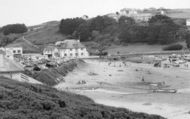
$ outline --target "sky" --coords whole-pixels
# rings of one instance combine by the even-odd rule
[[[88,15],[89,17],[93,17],[98,15],[102,15],[118,11],[123,8],[142,8],[140,9],[153,7],[158,8],[162,7],[167,8],[190,8],[190,0],[0,0],[0,26],[3,26],[7,24],[22,23],[26,24],[27,26],[36,25],[45,22],[49,21],[60,20],[64,18],[67,18],[80,17],[84,15]]]

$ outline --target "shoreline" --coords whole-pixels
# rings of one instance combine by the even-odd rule
[[[140,102],[141,101],[137,101],[129,100],[131,101],[125,100],[124,96],[133,95],[137,94],[135,93],[130,93],[118,92],[106,90],[103,90],[101,89],[96,91],[92,90],[79,90],[73,92],[82,95],[84,95],[92,99],[96,103],[108,106],[111,106],[121,108],[125,108],[132,111],[136,112],[140,112],[150,114],[154,114],[162,116],[168,119],[190,119],[190,115],[189,112],[190,108],[187,106],[179,106],[166,103],[158,103],[149,101],[145,102],[144,101]]]
[[[85,67],[79,67],[65,77],[65,82],[59,84],[55,87],[60,90],[64,90],[86,96],[90,98],[99,104],[110,106],[126,108],[135,112],[142,112],[144,113],[160,115],[169,119],[190,119],[190,90],[189,88],[190,84],[190,80],[187,79],[190,75],[186,70],[174,68],[156,68],[149,64],[140,64],[128,62],[126,66],[122,65],[122,62],[114,62],[110,65],[105,61],[91,60],[87,60]],[[152,86],[157,84],[161,82],[165,82],[166,89],[176,89],[178,93],[153,93],[151,86]],[[78,84],[79,81],[85,81],[85,84]],[[146,79],[142,83],[142,75]],[[94,75],[88,75],[92,73]]]

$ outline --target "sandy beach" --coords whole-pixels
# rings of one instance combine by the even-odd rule
[[[156,114],[160,115],[169,119],[190,119],[190,85],[190,81],[189,79],[190,75],[189,70],[177,68],[159,68],[153,67],[153,64],[149,64],[137,63],[126,62],[126,65],[119,61],[113,62],[110,65],[108,61],[90,60],[85,60],[86,63],[79,65],[74,71],[69,73],[66,77],[64,77],[65,82],[61,83],[54,87],[60,90],[65,90],[80,94],[85,95],[93,99],[97,103],[110,106],[121,107],[129,109],[133,111],[149,113],[150,114]],[[153,93],[153,89],[155,88],[155,84],[164,83],[165,89],[176,89],[178,93]]]

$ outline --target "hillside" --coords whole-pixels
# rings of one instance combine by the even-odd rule
[[[24,54],[25,53],[39,53],[40,51],[40,47],[38,47],[38,46],[33,44],[33,43],[28,40],[27,41],[24,37],[20,37],[22,38],[19,38],[12,43],[6,46],[9,47],[18,47],[22,46]]]
[[[190,9],[169,9],[171,10],[167,10],[167,16],[171,17],[172,18],[179,18],[186,19],[190,19]]]
[[[53,88],[41,85],[33,85],[25,83],[21,83],[4,78],[0,76],[0,115],[1,119],[165,119],[161,117],[154,115],[150,115],[142,113],[136,113],[125,109],[109,107],[104,107],[106,106],[96,104],[90,99],[86,97],[78,95],[65,92],[61,92]]]
[[[37,45],[42,45],[52,43],[56,42],[54,41],[59,41],[64,39],[64,36],[58,32],[59,30],[59,22],[57,21],[53,21],[45,23],[38,25],[29,27],[29,31],[28,32],[24,34],[25,38],[26,39],[33,43]]]
[[[59,26],[60,22],[58,21],[51,21],[49,22],[44,23],[34,26],[27,27],[29,28],[28,32],[24,33],[24,36],[26,40],[30,42],[29,44],[33,44],[37,45],[41,50],[46,44],[55,43],[57,41],[63,40],[66,39],[67,36],[62,35],[59,31]],[[165,9],[167,17],[168,16],[174,18],[181,18],[186,19],[190,18],[190,9]],[[30,45],[24,45],[25,48],[30,48],[25,50],[27,50],[36,52],[37,51],[35,50],[40,51],[39,49],[34,46],[34,47]],[[16,44],[16,46],[21,44],[23,47],[23,44],[21,40],[19,39],[12,43],[14,47]],[[150,13],[155,13],[156,11],[149,9],[147,9],[145,13],[147,12]],[[116,32],[117,32],[117,30],[115,31],[113,29],[113,32]],[[113,36],[114,38],[116,37],[114,36]],[[111,32],[110,35],[112,32],[112,30]],[[114,27],[116,27],[115,25]],[[142,39],[141,37],[140,39]],[[86,31],[85,32],[86,34]]]

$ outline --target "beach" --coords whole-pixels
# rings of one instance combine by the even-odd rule
[[[111,62],[104,60],[85,60],[86,63],[79,65],[75,70],[71,72],[64,78],[64,82],[62,82],[55,86],[58,90],[70,91],[79,94],[84,95],[92,99],[97,103],[110,106],[126,108],[133,111],[160,115],[169,119],[190,119],[190,88],[189,90],[190,83],[190,79],[189,81],[190,74],[188,73],[190,70],[178,68],[170,68],[154,67],[153,64],[137,63],[117,61]],[[177,93],[157,93],[153,92],[157,84],[163,84],[165,89],[173,89],[177,90]]]

